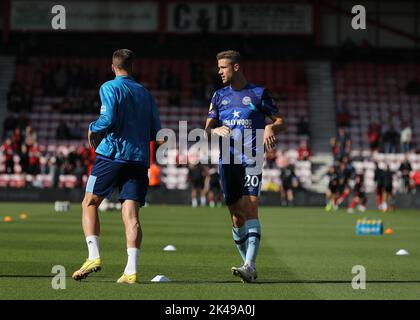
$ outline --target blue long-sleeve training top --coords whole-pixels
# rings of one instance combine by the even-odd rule
[[[161,128],[159,113],[154,99],[150,92],[130,76],[117,76],[112,80],[107,82],[102,85],[99,92],[102,105],[101,106],[99,119],[90,124],[89,129],[94,133],[105,133],[105,136],[97,148],[96,153],[103,156],[117,161],[126,162],[135,162],[149,167],[150,155],[150,141],[154,140],[157,133]]]

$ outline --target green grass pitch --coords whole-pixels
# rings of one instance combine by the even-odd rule
[[[288,208],[266,207],[259,208],[262,227],[262,240],[257,266],[259,277],[258,282],[253,284],[242,284],[230,274],[230,267],[240,265],[240,257],[231,237],[230,219],[226,208],[214,209],[205,208],[193,209],[183,206],[151,206],[141,210],[141,220],[144,234],[142,250],[139,261],[139,285],[119,285],[115,282],[124,269],[126,261],[125,239],[120,215],[117,211],[101,213],[101,256],[103,260],[103,269],[79,283],[71,279],[72,272],[80,266],[87,254],[86,246],[81,227],[81,205],[74,204],[68,213],[54,213],[53,204],[14,203],[1,203],[0,208],[0,299],[154,299],[158,300],[189,299],[420,299],[420,213],[413,210],[398,210],[393,213],[381,213],[374,211],[349,215],[343,209],[333,213],[326,213],[320,208]],[[356,220],[364,216],[383,219],[385,228],[394,228],[394,234],[379,236],[355,236],[354,229]],[[53,275],[51,271],[54,265],[63,265],[66,270],[66,290],[53,290],[51,284]],[[354,290],[351,285],[353,265],[364,265],[367,281],[365,290]],[[161,273],[171,279],[171,283],[151,283],[150,279]],[[177,246],[176,252],[164,252],[163,247],[169,244]],[[396,251],[403,248],[409,251],[410,256],[395,256]],[[5,215],[13,216],[14,222],[2,222]],[[19,216],[23,211],[28,214],[28,220],[20,220]]]

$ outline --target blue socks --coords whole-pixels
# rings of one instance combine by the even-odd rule
[[[247,241],[246,234],[247,230],[246,228],[246,224],[239,228],[233,227],[232,228],[232,235],[243,261],[245,261],[246,257],[247,249]]]
[[[261,236],[261,230],[260,223],[258,219],[251,219],[246,221],[245,225],[239,228],[232,227],[232,235],[241,256],[245,264],[255,267],[255,263],[258,252]]]
[[[246,237],[248,238],[247,245],[247,251],[245,260],[245,264],[246,264],[254,268],[256,259],[258,253],[261,236],[261,230],[260,223],[258,219],[249,219],[251,220],[247,220],[246,224],[247,228],[247,233]]]

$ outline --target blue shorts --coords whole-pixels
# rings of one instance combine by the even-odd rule
[[[260,194],[261,186],[262,174],[257,171],[253,170],[253,168],[245,167],[240,164],[219,164],[219,171],[223,192],[225,199],[226,205],[231,205],[238,201],[242,196],[254,196],[258,197]]]
[[[119,162],[99,156],[97,156],[87,183],[86,191],[105,198],[110,198],[115,188],[118,187],[119,191],[119,198],[120,202],[127,200],[133,200],[139,202],[142,207],[145,203],[145,199],[149,182],[148,175],[148,169],[145,165]]]

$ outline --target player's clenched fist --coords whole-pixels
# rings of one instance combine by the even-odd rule
[[[230,134],[231,130],[226,126],[220,126],[222,127],[218,127],[212,130],[212,134],[215,135],[217,135],[223,137],[228,137]]]

